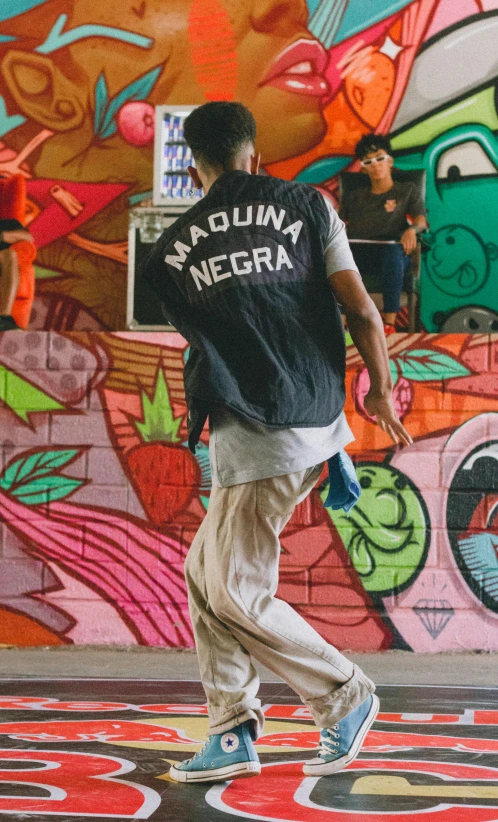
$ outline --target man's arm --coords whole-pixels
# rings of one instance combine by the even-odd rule
[[[364,360],[370,377],[371,386],[364,402],[367,412],[376,418],[377,423],[395,442],[412,443],[411,438],[397,417],[392,398],[392,381],[389,368],[389,360],[382,321],[379,312],[365,288],[355,265],[343,223],[334,211],[329,202],[325,200],[330,220],[329,234],[324,246],[324,257],[327,276],[333,292],[347,318],[348,327],[353,341]]]
[[[378,425],[395,441],[410,445],[413,441],[396,414],[392,397],[392,380],[389,367],[389,360],[382,320],[376,307],[365,288],[358,272],[351,270],[341,270],[328,277],[333,292],[347,318],[348,329],[355,344],[366,365],[370,379],[370,389],[364,400],[364,407],[369,414],[375,417]]]
[[[417,243],[417,235],[426,230],[428,226],[426,218],[424,215],[420,214],[414,218],[411,226],[405,230],[401,237],[401,242],[405,254],[409,255],[415,250]]]
[[[422,198],[420,192],[414,184],[412,184],[410,193],[406,207],[407,214],[410,215],[410,219],[413,223],[403,233],[401,237],[401,242],[405,254],[409,255],[415,250],[417,243],[417,236],[428,228],[426,217],[426,209]]]

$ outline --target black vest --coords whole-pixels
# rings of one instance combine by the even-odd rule
[[[165,316],[190,343],[190,354],[183,373],[188,410],[189,444],[194,451],[210,409],[220,404],[270,428],[325,427],[340,415],[344,404],[345,343],[340,313],[325,273],[324,250],[331,220],[321,193],[310,187],[265,176],[256,176],[237,171],[224,174],[213,185],[207,195],[164,231],[147,260],[144,275],[163,302]]]

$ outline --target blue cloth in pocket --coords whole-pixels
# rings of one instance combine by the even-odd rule
[[[361,487],[357,478],[353,462],[347,453],[343,449],[328,460],[329,486],[328,495],[323,505],[337,511],[342,508],[347,512],[355,505],[361,493]]]

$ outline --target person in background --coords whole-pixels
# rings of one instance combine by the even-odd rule
[[[382,285],[384,330],[386,334],[394,333],[396,316],[400,308],[400,301],[405,273],[411,264],[410,257],[417,245],[417,234],[427,230],[426,209],[414,182],[394,181],[392,175],[393,162],[389,139],[383,135],[367,134],[359,141],[355,149],[355,154],[362,167],[362,172],[368,175],[370,186],[351,190],[341,203],[339,214],[346,224],[348,239],[353,240],[385,241],[377,243],[352,243],[351,247],[356,265],[363,276],[373,275],[380,277]]]
[[[35,242],[32,236],[17,220],[0,219],[0,332],[19,328],[11,313],[19,290],[20,282],[19,266],[16,250],[10,246],[22,241]]]
[[[291,606],[276,597],[280,551],[279,536],[299,502],[306,498],[321,475],[324,462],[341,451],[353,438],[344,414],[345,342],[338,301],[346,312],[351,335],[367,366],[371,383],[364,406],[395,442],[412,442],[394,410],[388,355],[381,319],[355,268],[343,224],[329,203],[312,187],[258,174],[259,158],[255,151],[256,125],[251,112],[240,103],[212,102],[195,109],[185,121],[184,133],[197,165],[188,172],[205,195],[161,235],[147,260],[144,275],[161,299],[165,315],[192,346],[184,374],[190,449],[194,450],[208,416],[210,425],[210,458],[213,480],[208,512],[190,548],[185,565],[190,611],[209,714],[209,737],[203,749],[191,759],[171,766],[170,778],[182,782],[217,781],[261,772],[254,742],[263,730],[264,716],[258,695],[259,681],[253,659],[275,671],[300,695],[321,731],[319,752],[303,766],[307,775],[319,776],[338,772],[355,758],[379,708],[373,684],[364,673],[318,634]]]

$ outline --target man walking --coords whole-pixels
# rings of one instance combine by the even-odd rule
[[[257,694],[259,682],[253,658],[279,675],[300,695],[321,731],[318,755],[304,765],[305,774],[324,775],[339,771],[355,758],[379,708],[374,685],[360,670],[324,640],[289,605],[274,597],[278,584],[279,536],[297,504],[308,495],[321,474],[323,464],[353,439],[344,415],[345,343],[338,301],[347,317],[350,333],[369,370],[371,386],[364,405],[394,441],[411,442],[395,412],[382,319],[364,288],[350,252],[343,224],[318,190],[258,174],[259,157],[255,153],[256,126],[252,115],[242,104],[219,102],[200,106],[186,119],[184,133],[197,164],[189,173],[206,195],[162,234],[146,264],[145,275],[162,300],[167,318],[192,345],[184,373],[190,446],[193,450],[208,416],[210,427],[210,455],[213,483],[208,512],[189,550],[185,570],[202,682],[208,702],[210,735],[203,749],[191,759],[173,766],[169,776],[180,782],[216,781],[260,773],[260,764],[253,744],[263,729],[263,715]]]

